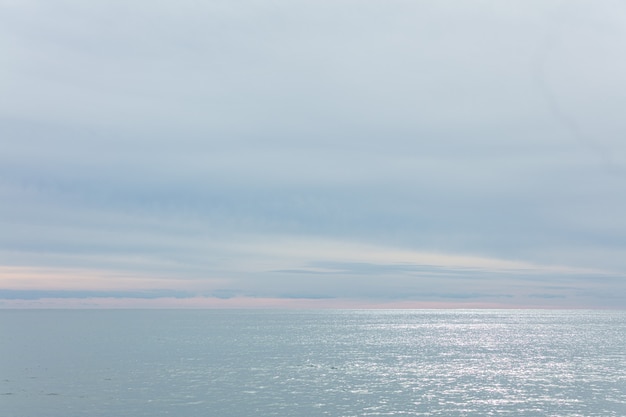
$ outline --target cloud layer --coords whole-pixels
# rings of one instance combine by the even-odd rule
[[[183,299],[260,305],[258,300],[337,300],[338,305],[470,305],[586,307],[624,307],[626,295],[626,122],[622,114],[626,101],[626,58],[622,51],[626,33],[626,7],[616,0],[591,5],[581,2],[450,2],[366,1],[213,1],[202,3],[35,1],[0,1],[0,297],[4,306],[23,300],[76,299]]]

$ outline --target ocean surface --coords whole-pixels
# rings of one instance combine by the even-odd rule
[[[327,416],[626,416],[626,311],[448,310],[348,310],[324,311],[189,310],[0,310],[0,417],[145,416],[203,416],[236,417],[259,416],[310,417]]]

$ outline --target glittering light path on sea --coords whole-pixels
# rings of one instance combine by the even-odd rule
[[[3,336],[0,352],[2,374],[0,406],[7,417],[64,416],[252,416],[484,416],[488,415],[535,416],[623,416],[626,409],[626,313],[606,311],[501,311],[490,310],[370,311],[237,311],[0,311],[0,324]]]

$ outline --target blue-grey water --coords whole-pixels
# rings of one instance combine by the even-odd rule
[[[4,417],[143,416],[286,416],[626,416],[626,311],[492,311],[481,310],[307,311],[73,310],[0,310],[0,415]]]

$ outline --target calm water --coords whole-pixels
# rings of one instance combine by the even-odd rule
[[[135,416],[307,416],[626,416],[626,312],[552,311],[237,311],[0,311],[0,415],[8,417]]]

